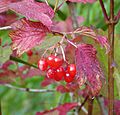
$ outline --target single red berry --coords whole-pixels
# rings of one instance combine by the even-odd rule
[[[47,77],[53,79],[56,77],[56,71],[54,69],[50,68],[49,68],[47,72]]]
[[[74,78],[75,77],[73,77],[67,72],[66,71],[64,78],[64,80],[68,83],[72,82]]]
[[[48,66],[47,61],[45,58],[43,58],[39,60],[38,63],[38,68],[43,71],[47,70]]]
[[[27,53],[28,56],[32,56],[33,54],[32,50],[29,50]]]
[[[57,68],[61,66],[63,62],[63,60],[58,57],[57,57],[54,55],[50,55],[47,60],[49,66],[53,68]]]
[[[63,60],[61,58],[57,57],[55,57],[54,62],[54,63],[53,67],[57,68],[61,66],[63,64]]]
[[[65,75],[65,71],[64,71],[63,67],[60,67],[56,69],[56,76],[53,78],[57,81],[58,81],[62,80]]]
[[[54,63],[55,55],[50,55],[49,57],[48,55],[47,61],[48,65],[52,67],[53,63]]]
[[[70,75],[70,76],[74,77],[76,74],[76,65],[74,64],[70,64],[69,66],[68,64],[67,70]]]

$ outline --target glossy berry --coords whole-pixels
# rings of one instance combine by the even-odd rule
[[[66,71],[64,78],[64,80],[68,83],[72,82],[74,78],[75,77],[73,77],[67,72]]]
[[[70,75],[70,76],[74,77],[76,74],[76,65],[74,64],[70,64],[69,66],[68,64],[67,70]]]
[[[54,79],[57,81],[58,81],[62,80],[65,75],[65,71],[64,71],[63,67],[60,67],[56,69],[56,75]]]
[[[48,55],[47,62],[50,67],[52,67],[52,66],[54,62],[55,56],[54,55],[50,55],[49,57]]]
[[[45,58],[43,58],[39,60],[38,63],[38,68],[43,71],[47,70],[48,66],[47,61]]]
[[[27,53],[28,56],[32,56],[33,54],[32,50],[29,50]]]
[[[50,68],[49,68],[47,72],[47,77],[53,79],[56,77],[56,71],[54,69]]]
[[[63,60],[58,57],[54,55],[50,55],[47,60],[49,66],[53,68],[57,68],[61,66],[63,62]]]

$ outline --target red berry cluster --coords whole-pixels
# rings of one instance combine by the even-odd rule
[[[64,68],[62,65],[64,61],[62,61],[64,60],[54,55],[50,55],[49,57],[45,58],[41,58],[38,63],[38,68],[43,71],[46,71],[47,69],[47,77],[55,80],[58,81],[62,80],[64,78],[65,81],[69,83],[70,82],[72,82],[76,74],[76,68],[75,64],[70,64],[66,67],[68,68]]]

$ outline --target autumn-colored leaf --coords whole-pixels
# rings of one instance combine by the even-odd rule
[[[12,46],[13,50],[17,50],[17,54],[20,55],[29,50],[35,46],[41,43],[45,36],[47,32],[49,32],[48,28],[45,26],[40,22],[34,22],[27,20],[25,19],[26,18],[22,19],[18,21],[11,25],[14,30],[9,33],[11,34],[9,34],[12,40],[13,44]]]
[[[75,52],[76,65],[77,71],[77,76],[76,80],[77,78],[79,83],[80,81],[80,85],[83,85],[85,82],[88,86],[90,87],[88,87],[93,96],[97,95],[100,91],[102,87],[102,80],[104,77],[101,69],[100,66],[99,62],[96,56],[97,52],[95,48],[92,45],[88,44],[81,44],[79,45],[78,46],[78,47]]]
[[[107,37],[99,35],[100,34],[96,33],[94,29],[89,27],[82,26],[75,30],[75,33],[79,33],[81,35],[89,37],[93,39],[97,42],[103,47],[103,45],[106,49],[107,54],[110,50],[110,46],[108,42]]]
[[[33,0],[23,0],[23,1],[15,3],[10,4],[9,7],[9,8],[17,13],[19,13],[23,15],[28,19],[30,20],[30,19],[38,21],[42,21],[40,22],[42,23],[48,27],[51,27],[52,23],[52,20],[51,20],[54,16],[54,12],[52,8],[45,3],[36,2]]]
[[[46,111],[42,112],[37,112],[36,115],[67,115],[67,111],[68,112],[75,107],[79,106],[78,105],[78,103],[66,103],[64,104],[59,106],[51,110]]]
[[[71,2],[75,2],[88,3],[92,3],[96,1],[97,0],[67,0]]]
[[[7,11],[9,9],[8,5],[9,7],[9,4],[20,1],[21,0],[0,0],[0,13]]]

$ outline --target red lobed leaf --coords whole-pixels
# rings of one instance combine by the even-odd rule
[[[10,4],[9,7],[10,9],[25,16],[26,18],[30,20],[31,19],[35,20],[40,21],[45,25],[48,27],[50,27],[52,24],[52,20],[51,20],[54,16],[54,12],[52,8],[45,3],[36,2],[33,0],[23,0],[23,1],[15,3]]]
[[[67,0],[71,2],[75,2],[88,3],[92,3],[96,1],[97,0]]]
[[[79,106],[78,105],[78,103],[66,103],[64,104],[59,106],[51,110],[46,111],[42,112],[37,112],[36,115],[66,115],[67,113],[68,112],[75,107]]]
[[[23,19],[22,19],[16,22],[11,25],[14,30],[9,33],[11,34],[9,34],[11,38],[13,43],[12,48],[13,50],[17,50],[17,54],[20,55],[24,53],[25,52],[26,52],[32,48],[36,45],[40,44],[44,38],[44,36],[45,36],[47,32],[49,32],[48,28],[45,26],[40,22],[33,22],[25,19],[25,18]]]
[[[89,87],[88,87],[92,95],[95,96],[99,93],[102,87],[102,81],[101,81],[104,77],[101,69],[100,66],[99,62],[96,56],[97,52],[95,48],[92,45],[88,44],[82,44],[78,45],[78,47],[75,52],[76,65],[77,71],[77,78],[75,79],[79,80],[77,81],[81,83],[79,84],[82,85],[86,82],[87,83]]]

